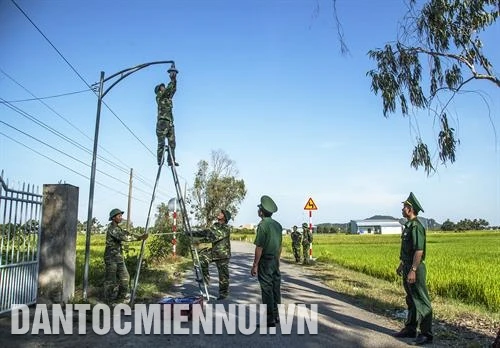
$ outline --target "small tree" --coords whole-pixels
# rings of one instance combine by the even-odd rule
[[[220,209],[225,209],[231,212],[233,219],[239,210],[239,206],[246,194],[245,182],[241,179],[237,179],[238,171],[235,162],[228,157],[221,149],[217,151],[212,151],[210,163],[204,160],[198,162],[198,170],[195,176],[194,183],[189,196],[189,203],[194,213],[195,218],[201,225],[206,227],[210,225],[215,218]]]

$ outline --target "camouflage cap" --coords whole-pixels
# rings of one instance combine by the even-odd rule
[[[304,222],[302,225],[303,228],[308,228],[309,227],[307,223]]]
[[[258,207],[270,213],[274,213],[278,211],[278,208],[274,201],[273,202],[272,198],[266,195],[263,195],[260,200],[260,205],[259,203]]]
[[[401,203],[405,204],[410,205],[414,210],[417,215],[419,211],[425,212],[424,211],[422,207],[416,197],[413,193],[414,192],[410,192],[410,194],[407,199],[403,202]]]
[[[221,211],[223,214],[225,218],[226,222],[226,223],[230,221],[228,220],[231,220],[231,213],[227,210],[222,209]]]
[[[115,216],[119,214],[123,214],[124,212],[117,208],[113,209],[112,209],[109,214],[109,221],[111,221]]]
[[[156,85],[154,90],[155,94],[157,94],[160,89],[161,86],[165,87],[165,84],[164,83],[160,83],[162,84],[158,84],[157,87]]]

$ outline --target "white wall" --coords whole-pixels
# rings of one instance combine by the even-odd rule
[[[382,226],[381,229],[381,234],[401,234],[402,230],[402,228],[398,226],[391,227],[387,226],[387,227]]]

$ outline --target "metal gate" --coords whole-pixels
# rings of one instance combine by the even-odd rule
[[[21,190],[15,190],[8,187],[8,183],[4,179],[2,170],[0,177],[0,232],[1,236],[0,243],[0,314],[10,311],[14,304],[24,304],[28,305],[36,303],[37,298],[40,234],[41,228],[42,195],[35,193],[35,186],[23,183]]]

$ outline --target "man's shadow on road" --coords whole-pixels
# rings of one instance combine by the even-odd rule
[[[347,300],[344,296],[330,289],[323,287],[290,276],[282,270],[282,298],[284,303],[307,304],[318,304],[318,315],[328,318],[327,322],[336,322],[355,330],[364,331],[368,330],[390,335],[393,331],[387,328],[347,315],[336,312],[331,303],[324,301],[318,301],[318,294],[342,301]],[[209,268],[211,279],[209,290],[211,298],[207,303],[223,304],[227,311],[227,305],[232,303],[249,304],[261,303],[260,286],[256,277],[250,277],[250,270],[254,255],[246,253],[233,252],[230,261],[230,297],[221,301],[216,301],[218,286],[218,277],[215,265],[211,264]],[[364,340],[357,336],[339,329],[333,325],[324,325],[320,319],[318,325],[318,335],[304,334],[317,345],[337,346],[360,346]],[[200,294],[200,290],[195,279],[194,272],[186,274],[186,280],[174,290],[183,296],[192,296],[196,294]],[[297,322],[293,321],[291,337],[303,336],[296,334]]]

